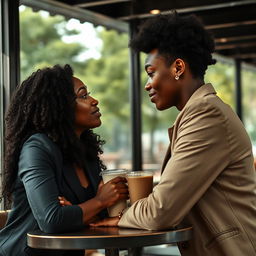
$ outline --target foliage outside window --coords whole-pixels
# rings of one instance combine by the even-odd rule
[[[256,78],[256,67],[242,65],[242,86],[243,84],[242,97],[243,117],[245,126],[250,137],[252,143],[254,156],[256,157],[256,99],[256,88],[255,84]]]
[[[129,80],[128,77],[129,70],[128,45],[128,38],[126,34],[119,34],[114,31],[107,31],[101,27],[95,29],[98,37],[102,42],[102,46],[95,55],[88,59],[83,56],[92,50],[86,47],[86,42],[90,40],[89,35],[72,42],[68,42],[70,38],[80,36],[81,32],[77,29],[68,29],[69,22],[62,16],[51,16],[46,12],[34,12],[29,8],[23,6],[20,8],[21,64],[21,79],[23,80],[34,71],[40,68],[57,64],[63,65],[67,63],[73,67],[75,75],[81,79],[88,87],[94,97],[99,100],[99,104],[102,114],[102,126],[95,130],[106,142],[104,149],[103,159],[108,168],[131,167],[130,130]],[[79,43],[84,40],[85,43]]]
[[[83,54],[92,50],[84,44],[74,41],[68,43],[63,39],[81,35],[81,31],[74,29],[68,29],[68,23],[63,16],[50,17],[46,12],[35,13],[29,8],[24,8],[20,11],[21,53],[21,79],[25,78],[36,69],[58,63],[62,65],[69,63],[74,69],[75,75],[87,84],[93,96],[99,100],[99,106],[103,115],[102,119],[103,125],[95,130],[106,140],[103,158],[109,168],[131,168],[131,136],[129,90],[129,59],[128,34],[120,34],[113,30],[108,31],[101,27],[95,28],[98,38],[102,43],[96,55],[89,58],[82,58]],[[144,65],[145,55],[141,53],[142,115],[143,132],[142,136],[143,152],[143,169],[159,171],[169,142],[168,132],[167,128],[172,126],[178,113],[176,108],[164,111],[157,111],[144,90],[144,86],[147,80]],[[216,65],[208,67],[204,82],[213,84],[220,98],[234,109],[235,105],[235,85],[234,76],[235,72],[233,63],[224,62],[217,57],[218,61]],[[255,73],[247,69],[243,71],[243,92],[244,122],[252,141],[256,146],[256,114],[254,105],[255,87],[252,83],[256,80]],[[84,35],[84,42],[90,39]]]

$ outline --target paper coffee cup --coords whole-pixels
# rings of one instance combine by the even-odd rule
[[[128,170],[124,169],[110,169],[108,170],[103,170],[100,174],[102,177],[104,184],[116,177],[126,177],[126,175],[128,172]],[[127,200],[124,199],[119,201],[107,209],[110,217],[118,216],[121,211],[127,207]]]
[[[153,186],[153,173],[145,171],[134,171],[136,172],[131,172],[127,173],[127,178],[129,191],[130,199],[131,204],[132,204],[138,200],[147,197],[151,192],[152,194]]]

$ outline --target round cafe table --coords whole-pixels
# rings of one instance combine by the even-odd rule
[[[83,230],[71,233],[55,234],[49,234],[38,231],[29,232],[27,235],[27,243],[29,247],[41,249],[64,249],[68,250],[81,249],[105,249],[106,255],[118,255],[119,248],[124,248],[128,249],[128,255],[139,255],[143,246],[148,246],[180,242],[189,240],[192,235],[192,227],[180,229],[160,231],[153,231],[121,228],[117,227],[88,227]]]

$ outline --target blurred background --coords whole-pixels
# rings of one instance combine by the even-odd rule
[[[106,29],[100,26],[96,27],[92,24],[87,22],[83,23],[75,19],[66,20],[63,16],[58,15],[52,16],[46,11],[34,11],[30,8],[23,5],[19,7],[20,19],[20,73],[21,81],[38,68],[53,65],[57,63],[62,65],[69,63],[73,68],[76,76],[80,78],[87,85],[93,96],[99,100],[99,104],[102,114],[102,126],[95,130],[106,142],[104,149],[103,159],[108,168],[124,168],[131,169],[131,117],[129,81],[129,61],[128,34]],[[178,113],[175,108],[161,112],[157,111],[149,99],[147,94],[143,89],[147,79],[143,66],[145,55],[141,54],[142,114],[142,145],[143,169],[151,170],[158,173],[168,145],[169,140],[166,128],[171,127]],[[219,96],[235,109],[235,72],[233,60],[216,55],[217,64],[208,68],[205,81],[213,81]],[[256,154],[256,88],[255,84],[256,78],[256,68],[242,63],[242,78],[243,90],[242,99],[244,124],[250,136],[255,154]]]

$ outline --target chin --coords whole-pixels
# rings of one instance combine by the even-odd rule
[[[156,106],[157,110],[161,111],[167,109],[167,108],[160,104],[156,104]]]
[[[102,123],[100,119],[99,121],[97,124],[96,123],[94,128],[96,128],[100,126],[101,126]]]

